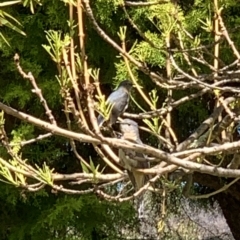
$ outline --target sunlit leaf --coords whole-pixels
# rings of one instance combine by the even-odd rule
[[[15,1],[9,1],[1,3],[0,2],[0,7],[3,7],[12,5],[23,2],[21,0],[17,0]]]

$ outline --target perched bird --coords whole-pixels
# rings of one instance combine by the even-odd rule
[[[119,116],[123,114],[126,109],[127,109],[130,97],[130,92],[132,88],[133,85],[131,81],[129,80],[125,80],[121,82],[116,90],[110,94],[106,102],[112,105],[112,108],[109,120],[109,125],[112,126],[117,120]],[[97,119],[97,121],[100,128],[105,121],[106,121],[104,117],[100,114]]]
[[[144,154],[135,152],[134,150],[120,149],[119,148],[119,152],[118,152],[121,164],[127,171],[130,179],[136,191],[143,187],[149,179],[149,176],[146,175],[135,170],[140,169],[149,168],[149,164]],[[122,134],[122,139],[124,139],[132,142],[135,143],[143,145],[139,135],[139,131],[138,124],[134,121],[130,119],[124,119],[120,124],[120,130]]]
[[[118,155],[119,155],[121,165],[128,171],[129,178],[133,185],[136,192],[146,184],[150,177],[146,175],[137,171],[137,169],[142,169],[150,167],[148,162],[144,154],[136,152],[133,150],[119,149]],[[130,119],[124,119],[120,124],[120,130],[122,134],[122,139],[124,139],[141,145],[143,144],[140,138],[139,133],[139,129],[138,124],[134,121]],[[151,199],[151,195],[145,193],[144,197],[142,194],[136,201],[136,205],[138,213],[138,218],[142,220],[146,218],[147,208],[148,210],[149,200]],[[144,230],[144,225],[143,228]]]

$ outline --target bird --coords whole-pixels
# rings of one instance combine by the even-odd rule
[[[106,102],[107,103],[112,105],[112,108],[109,119],[109,125],[112,126],[117,121],[118,117],[122,115],[126,110],[127,109],[130,97],[130,92],[133,86],[133,83],[129,80],[123,80],[119,85],[117,89],[110,94]],[[103,115],[99,114],[97,120],[98,126],[101,127],[106,120]]]
[[[119,149],[118,153],[121,165],[127,170],[129,177],[129,178],[132,183],[134,187],[135,191],[137,191],[145,185],[149,179],[149,176],[145,174],[138,172],[137,169],[145,169],[150,167],[146,157],[144,154],[133,151],[135,150]],[[124,119],[124,120],[120,122],[120,130],[122,134],[122,139],[130,141],[138,144],[143,145],[143,143],[140,138],[139,133],[139,128],[138,124],[134,121],[130,119]]]
[[[149,163],[146,156],[133,150],[123,149],[119,148],[118,152],[120,163],[127,171],[129,178],[132,183],[134,187],[135,192],[142,188],[149,180],[150,176],[137,171],[137,169],[145,169],[150,167]],[[122,134],[122,139],[130,141],[137,144],[144,145],[140,138],[139,133],[139,128],[138,123],[130,119],[125,119],[120,122],[120,130]],[[137,209],[138,215],[140,222],[144,222],[147,218],[149,209],[149,202],[151,202],[151,191],[140,196],[136,199],[135,205]]]

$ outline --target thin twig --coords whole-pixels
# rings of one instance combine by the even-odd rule
[[[32,90],[39,98],[44,108],[49,119],[52,124],[57,125],[57,123],[53,115],[52,116],[52,112],[48,106],[47,102],[44,97],[43,98],[42,92],[40,88],[38,88],[38,86],[36,82],[34,77],[30,71],[27,75],[25,72],[24,72],[20,64],[20,58],[18,54],[15,54],[14,59],[14,61],[19,72],[22,76],[24,78],[29,80],[32,85],[34,89],[35,90]]]
[[[13,146],[20,145],[22,147],[26,145],[31,144],[38,141],[42,140],[49,137],[53,136],[53,135],[52,133],[48,133],[46,134],[37,136],[37,137],[26,141],[22,141],[18,143],[14,143],[8,144],[12,147]]]
[[[225,185],[221,188],[213,192],[207,194],[199,195],[190,195],[189,198],[194,199],[199,199],[208,198],[217,194],[221,192],[225,191],[232,185],[237,182],[240,178],[237,178],[235,179],[228,184]]]

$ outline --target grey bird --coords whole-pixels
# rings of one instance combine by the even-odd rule
[[[129,178],[132,183],[134,187],[135,193],[146,184],[149,179],[148,175],[138,172],[137,169],[142,169],[150,167],[145,155],[144,154],[136,152],[133,150],[119,149],[118,155],[119,153],[120,162],[127,171],[129,176]],[[138,144],[143,145],[139,135],[139,129],[138,124],[134,121],[130,119],[124,119],[120,124],[120,130],[122,134],[122,139],[124,139]],[[136,199],[135,201],[138,213],[138,217],[141,223],[145,223],[144,222],[147,218],[149,207],[149,203],[151,200],[151,194],[152,193],[148,192]],[[145,224],[141,224],[140,228],[144,231],[146,227]]]
[[[130,80],[125,80],[121,82],[116,90],[110,94],[106,102],[112,105],[112,108],[109,120],[109,125],[111,126],[117,121],[118,117],[122,115],[126,110],[127,109],[130,97],[130,92],[132,88],[133,84]],[[97,119],[97,121],[100,128],[106,120],[105,119],[100,113]]]
[[[118,156],[119,154],[120,162],[122,165],[127,171],[130,179],[136,192],[138,190],[146,184],[149,179],[149,178],[150,177],[145,174],[135,171],[138,169],[150,168],[149,163],[144,155],[144,154],[133,151],[135,150],[119,149]],[[122,139],[130,141],[134,143],[140,144],[143,145],[139,135],[139,129],[138,124],[134,121],[130,119],[124,119],[120,124],[120,130],[122,134]]]

